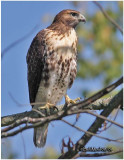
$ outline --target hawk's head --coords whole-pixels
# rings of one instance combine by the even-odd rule
[[[71,27],[75,28],[78,24],[80,22],[86,22],[86,20],[84,16],[79,12],[74,10],[72,10],[66,9],[68,10],[64,10],[57,14],[55,18],[54,19],[53,23],[60,22]]]

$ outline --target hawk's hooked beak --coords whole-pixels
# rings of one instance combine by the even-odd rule
[[[81,13],[79,16],[79,21],[82,22],[86,23],[86,19]]]

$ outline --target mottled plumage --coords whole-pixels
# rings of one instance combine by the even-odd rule
[[[27,55],[28,73],[28,81],[29,91],[30,103],[39,102],[43,103],[43,105],[50,103],[56,105],[62,98],[66,94],[67,90],[67,89],[71,87],[76,76],[77,68],[76,70],[77,62],[77,38],[75,30],[75,28],[80,21],[85,21],[85,19],[79,12],[72,10],[63,10],[55,17],[53,23],[47,28],[39,32],[33,40],[30,47]],[[34,129],[34,144],[38,147],[42,147],[45,145],[47,132],[48,128],[48,124],[45,125],[45,126]],[[35,105],[32,107],[36,108],[42,105]]]

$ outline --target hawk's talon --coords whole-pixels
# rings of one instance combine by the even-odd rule
[[[49,108],[56,106],[54,104],[48,103],[46,105],[38,107],[40,108],[38,109],[51,109]]]
[[[75,100],[70,99],[68,95],[66,95],[65,98],[66,103],[68,104],[72,103],[70,104],[76,104],[77,102],[78,101],[82,98],[77,97],[79,98],[73,99]]]
[[[49,103],[46,104],[46,105],[38,107],[38,109],[43,110],[41,109],[45,109],[47,114],[50,115],[50,108],[54,107],[56,105]]]

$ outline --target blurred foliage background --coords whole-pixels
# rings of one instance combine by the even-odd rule
[[[83,7],[81,2],[76,1],[72,2],[70,0],[69,4],[70,3],[74,6],[76,10],[78,10],[84,14],[87,20],[86,24],[81,24],[77,27],[76,31],[79,38],[78,51],[79,52],[78,57],[78,72],[77,77],[81,79],[90,83],[89,79],[90,80],[95,81],[96,79],[100,79],[101,81],[101,86],[104,87],[116,80],[122,75],[123,71],[123,37],[118,29],[113,26],[104,16],[100,10],[96,6],[97,10],[96,11],[92,11],[92,5],[96,5],[92,2],[83,2]],[[122,29],[123,27],[123,2],[121,1],[113,2],[116,3],[116,9],[115,7],[113,8],[112,2],[106,2],[108,1],[104,2],[100,2],[100,3],[111,18],[112,18],[119,24]],[[48,159],[53,158],[57,158],[60,153],[59,153],[52,147],[48,147],[44,153],[45,154],[43,154],[39,156],[35,154],[31,153],[33,154],[28,158],[36,159],[41,158]],[[9,159],[13,158],[13,159],[18,157],[17,154],[12,152],[11,149],[11,143],[10,140],[6,148],[2,147],[2,155],[3,159],[5,157]],[[89,96],[94,91],[88,90],[90,89],[86,88],[82,91],[82,95],[85,97]],[[53,19],[53,17],[47,13],[43,18],[44,23]],[[122,154],[116,154],[116,156],[112,155],[113,156],[107,156],[107,158],[111,157],[112,158],[122,158]],[[119,133],[116,129],[114,129],[108,134],[113,134],[116,130],[116,134],[120,134]],[[91,7],[91,12],[87,12],[87,7]],[[119,145],[118,148],[122,148],[122,145]],[[6,139],[5,142],[6,144]]]
[[[79,53],[78,62],[78,77],[82,78],[84,80],[95,79],[99,77],[101,77],[103,87],[104,87],[111,83],[116,79],[117,79],[122,75],[123,71],[122,72],[123,64],[123,40],[122,42],[123,37],[118,29],[114,26],[104,17],[103,13],[99,10],[93,14],[89,14],[85,11],[86,16],[87,18],[87,22],[88,24],[82,26],[82,24],[81,24],[77,27],[77,31],[79,36],[79,44],[78,49]],[[112,10],[112,2],[108,3],[106,1],[107,5],[105,11],[106,11],[108,15],[112,18],[119,24],[122,29],[123,27],[123,1],[118,1],[120,2],[116,2],[117,6],[117,10],[116,12]],[[77,8],[81,5],[80,2],[73,2],[73,3]],[[88,55],[85,55],[85,51],[87,52],[88,50]],[[84,94],[88,92],[86,89],[84,92]],[[101,5],[103,4],[102,2]]]

